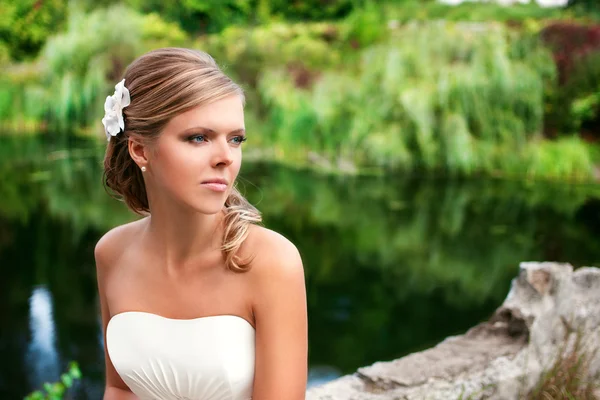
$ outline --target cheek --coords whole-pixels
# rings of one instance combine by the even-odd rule
[[[241,150],[240,153],[235,156],[232,164],[230,167],[232,174],[232,179],[236,179],[241,168],[242,159]]]
[[[158,177],[163,185],[170,187],[189,180],[199,178],[206,163],[203,156],[197,149],[193,149],[185,143],[179,144],[180,143],[160,148],[156,157],[157,168],[159,169]]]

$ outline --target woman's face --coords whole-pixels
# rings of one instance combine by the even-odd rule
[[[245,130],[242,100],[237,94],[187,111],[175,117],[167,123],[163,131],[148,153],[148,168],[146,180],[150,190],[157,191],[150,196],[166,202],[174,201],[204,214],[215,214],[221,210],[238,174],[242,159],[242,142],[245,137]]]

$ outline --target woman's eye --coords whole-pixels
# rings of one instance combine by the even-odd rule
[[[196,135],[198,136],[194,136],[189,139],[191,142],[200,143],[206,141],[206,140],[205,136],[201,135]]]
[[[246,141],[247,138],[244,136],[237,136],[232,139],[235,144],[240,144]]]

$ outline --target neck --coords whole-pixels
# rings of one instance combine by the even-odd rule
[[[152,245],[152,252],[164,260],[166,268],[171,271],[185,269],[187,265],[195,265],[195,261],[212,252],[219,251],[222,241],[220,225],[223,219],[223,211],[215,214],[202,214],[193,210],[178,210],[173,207],[166,211],[165,209],[151,210],[151,215],[146,229],[146,233]]]

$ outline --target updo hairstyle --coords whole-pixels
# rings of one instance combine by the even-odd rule
[[[125,87],[129,90],[131,102],[123,111],[125,130],[110,138],[104,160],[103,182],[115,197],[123,200],[131,210],[143,216],[150,212],[145,184],[140,169],[130,156],[128,149],[128,138],[133,138],[142,143],[148,144],[157,139],[165,126],[172,118],[190,109],[222,99],[236,93],[244,102],[244,94],[241,88],[222,72],[212,57],[202,51],[180,48],[163,48],[146,53],[135,60],[128,66],[124,75]],[[250,224],[258,224],[262,220],[259,211],[244,198],[234,185],[225,203],[224,233],[222,249],[227,267],[234,272],[243,272],[248,270],[250,262],[241,262],[236,254],[248,235]]]

